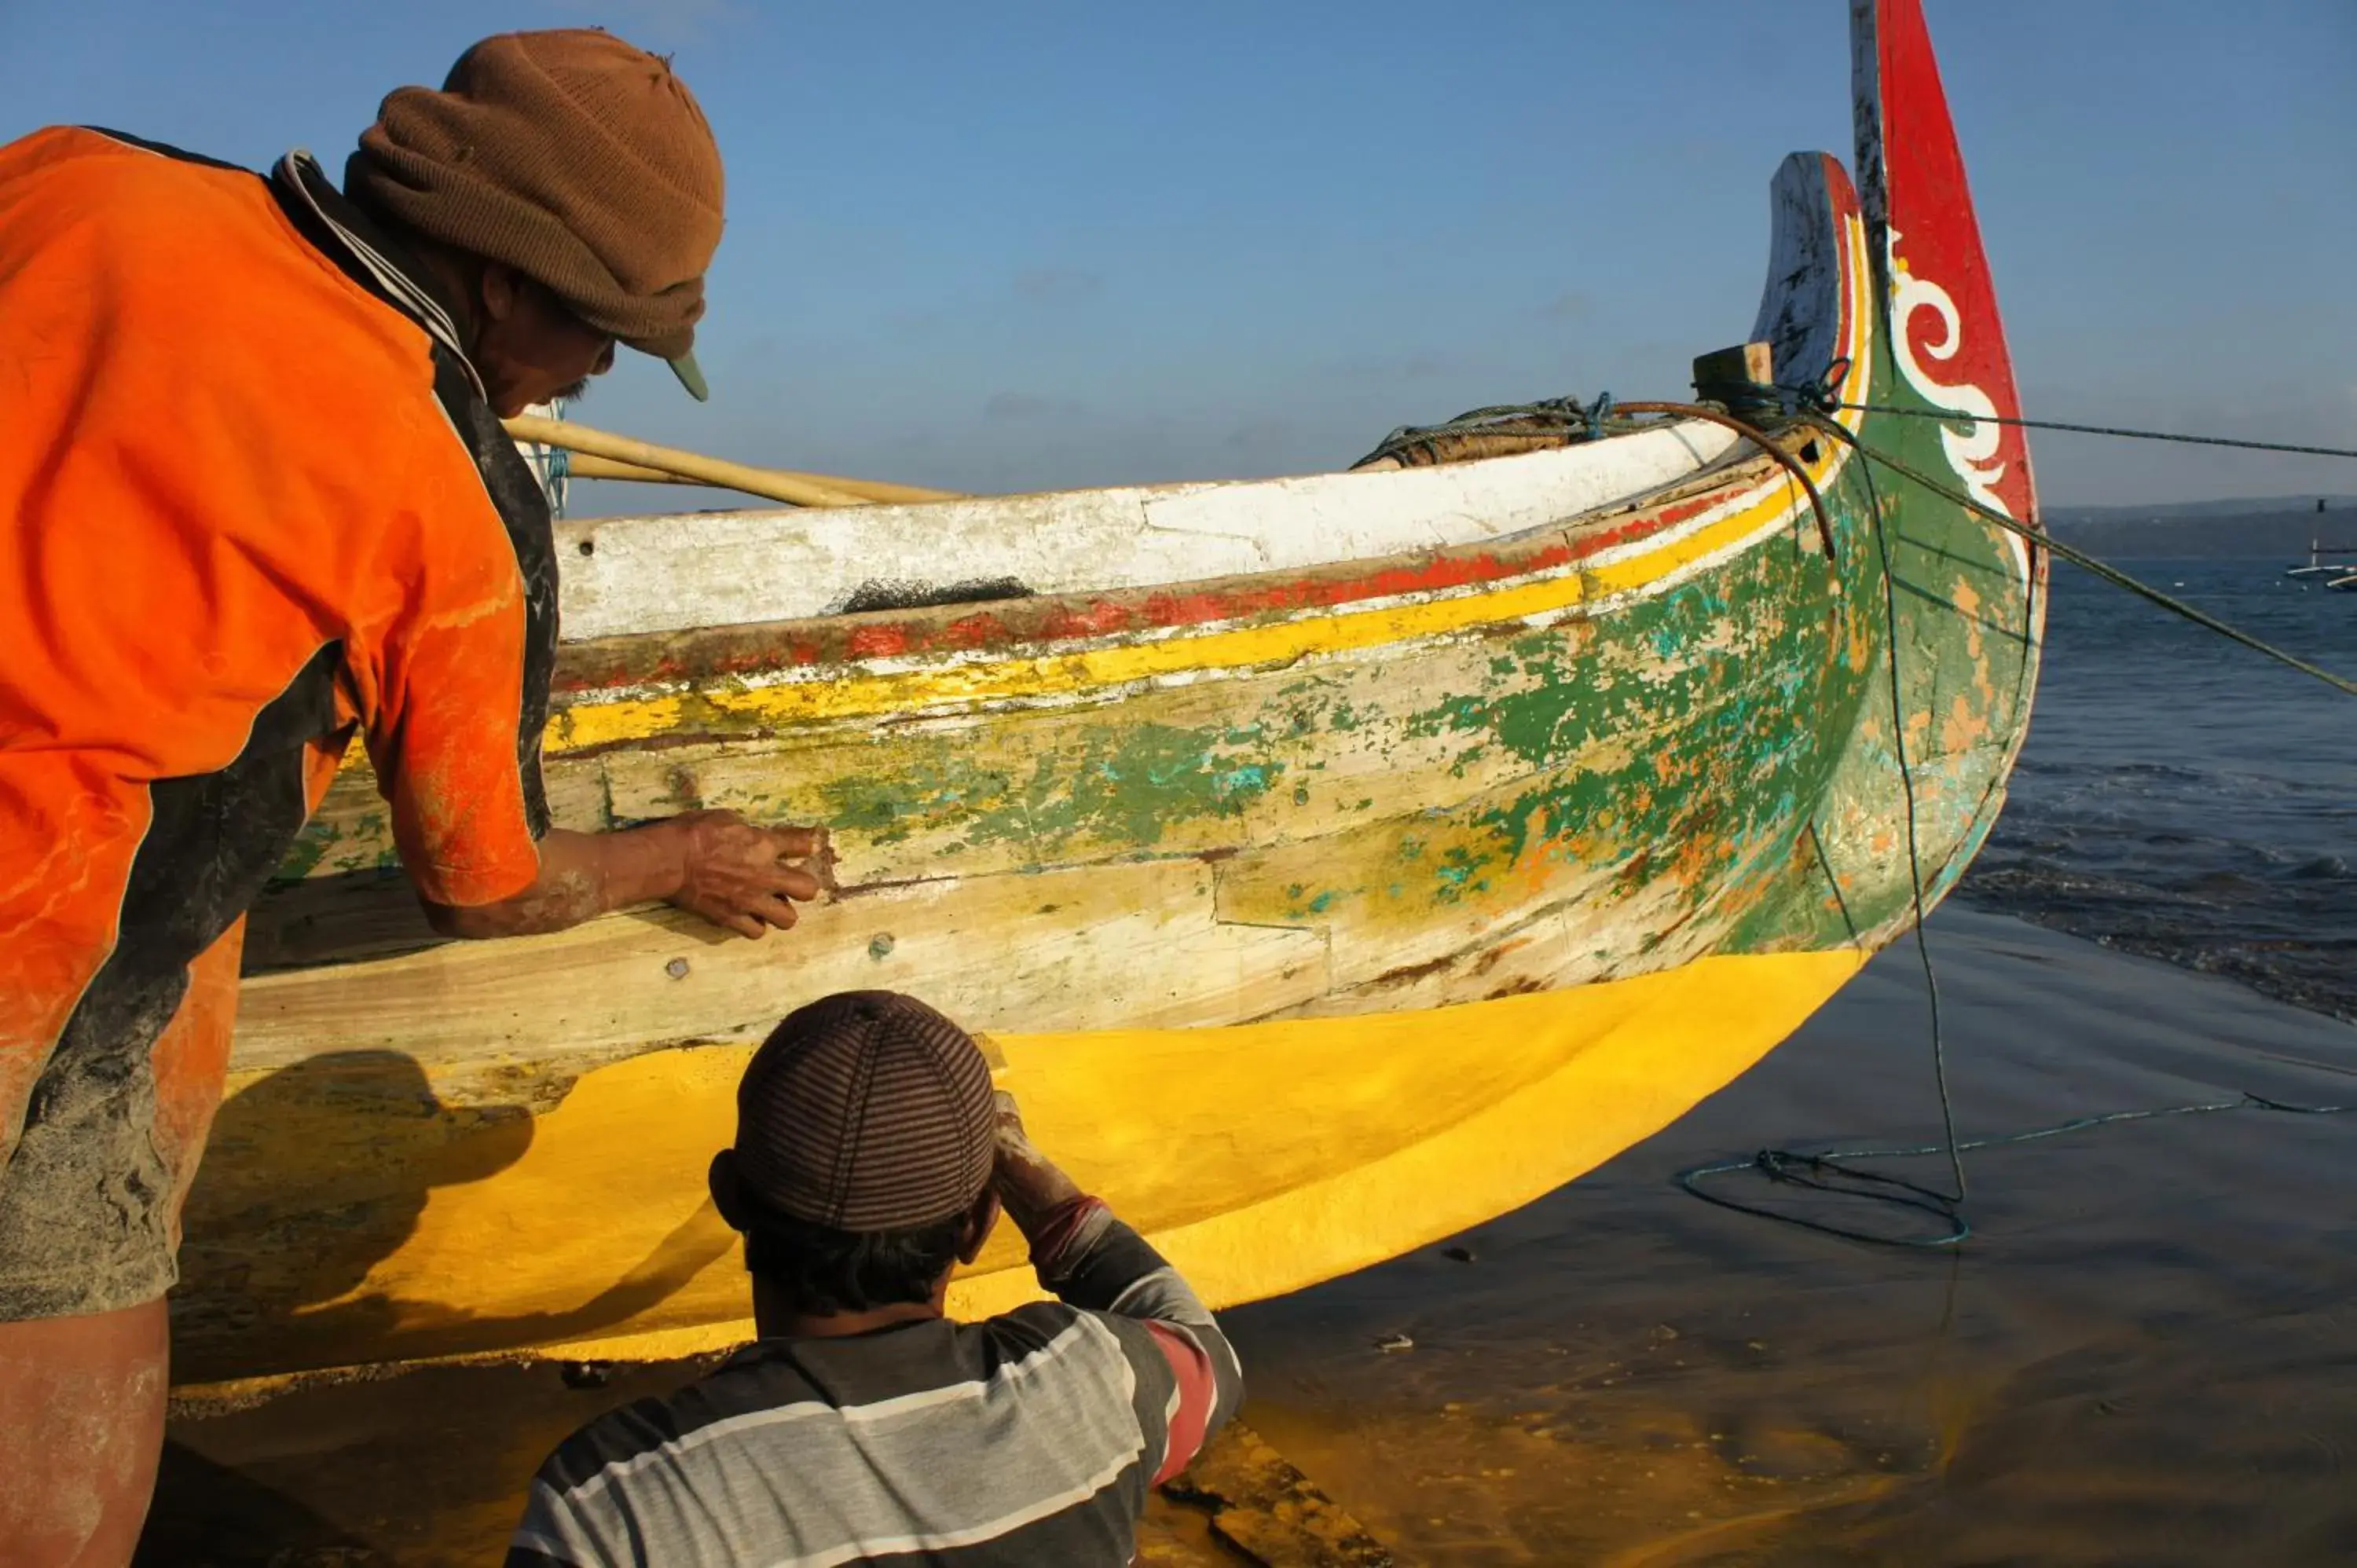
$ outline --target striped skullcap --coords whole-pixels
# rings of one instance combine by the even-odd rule
[[[789,1015],[757,1051],[740,1083],[735,1154],[740,1180],[762,1203],[790,1217],[853,1232],[908,1230],[942,1220],[969,1206],[991,1178],[996,1119],[988,1066],[971,1035],[914,997],[866,990],[831,995]]]

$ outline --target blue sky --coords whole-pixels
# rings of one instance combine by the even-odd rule
[[[1621,398],[1685,395],[1690,357],[1746,335],[1765,267],[1767,178],[1788,150],[1848,151],[1845,6],[1836,0],[1667,0],[1641,5],[1398,3],[792,5],[745,0],[404,0],[404,4],[0,0],[0,139],[56,121],[104,124],[259,166],[296,144],[339,163],[390,87],[438,80],[466,43],[501,28],[597,23],[674,57],[714,123],[729,168],[729,217],[700,348],[716,401],[698,408],[634,355],[577,412],[584,421],[750,460],[985,490],[1313,469],[1346,464],[1398,423],[1433,421],[1484,403],[1609,389]],[[2057,417],[2357,446],[2357,5],[2346,0],[1932,0],[1929,6],[2029,412]],[[2055,505],[2357,489],[2357,462],[2271,458],[2044,435],[2035,447],[2045,499]],[[605,486],[597,510],[646,506],[646,489]]]

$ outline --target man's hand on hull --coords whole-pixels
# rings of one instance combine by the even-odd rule
[[[793,903],[812,901],[833,887],[833,854],[824,828],[792,826],[770,829],[755,826],[732,811],[705,810],[684,814],[662,824],[680,833],[683,870],[680,886],[668,902],[748,938],[760,938],[770,927],[791,929],[799,918]]]

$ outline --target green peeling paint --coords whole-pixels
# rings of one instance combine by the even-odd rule
[[[857,854],[916,856],[924,875],[1217,854],[1221,902],[1246,922],[1437,926],[1477,940],[1486,919],[1521,918],[1553,890],[1628,913],[1622,958],[1641,969],[1647,953],[1835,946],[1904,916],[1910,906],[1895,732],[1904,735],[1917,786],[1919,854],[1941,888],[1953,882],[1999,803],[2008,746],[2025,725],[2034,662],[2019,583],[2005,542],[1936,498],[1879,477],[1900,607],[1892,639],[1860,468],[1855,459],[1829,489],[1839,566],[1829,575],[1813,529],[1785,530],[1664,593],[1544,629],[1515,622],[1432,644],[1379,650],[1299,669],[1129,693],[1092,707],[999,712],[964,728],[898,726],[844,740],[821,732],[729,742],[774,758],[724,800],[761,816],[827,822],[847,847],[845,875],[861,875]],[[382,812],[344,812],[308,826],[280,875],[292,879],[376,866],[391,855]],[[1865,437],[1932,473],[1947,472],[1935,421],[1870,422]],[[681,733],[726,737],[743,722],[691,693]],[[1885,657],[1900,648],[1903,726],[1891,723]],[[1875,366],[1877,395],[1908,399],[1884,351]]]

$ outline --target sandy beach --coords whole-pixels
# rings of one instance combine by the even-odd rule
[[[1250,1423],[1406,1561],[1472,1564],[2336,1563],[2357,1552],[2357,1222],[2346,1189],[2357,1120],[2254,1111],[2139,1122],[1970,1155],[1972,1240],[1956,1253],[1868,1248],[1709,1207],[1676,1190],[1675,1171],[1759,1148],[1910,1144],[1938,1134],[1921,985],[1911,944],[1890,950],[1765,1064],[1660,1135],[1540,1203],[1395,1262],[1225,1316],[1251,1377]],[[685,1377],[681,1365],[582,1371],[548,1366],[436,1369],[304,1391],[245,1411],[176,1420],[143,1563],[451,1563],[495,1559],[530,1470],[549,1444],[589,1413]],[[1932,919],[1960,1130],[1970,1138],[2107,1112],[2260,1094],[2304,1103],[2357,1103],[2357,1030],[2239,987],[1954,905]],[[1161,1521],[1146,1561],[1213,1561],[1176,1510]],[[1807,1211],[1868,1226],[1907,1218],[1817,1200]],[[1918,1159],[1906,1174],[1938,1184],[1945,1165]]]

